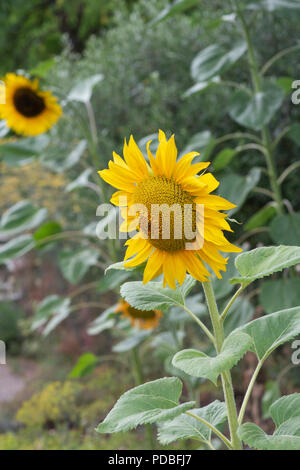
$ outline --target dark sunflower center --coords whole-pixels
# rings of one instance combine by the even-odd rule
[[[17,89],[13,97],[14,104],[16,108],[19,113],[26,117],[33,117],[37,116],[42,113],[45,108],[45,104],[44,99],[34,92],[31,88],[22,87]]]
[[[135,319],[141,319],[146,320],[155,318],[156,314],[155,311],[152,310],[148,311],[144,311],[136,309],[133,307],[129,306],[128,309],[129,312],[132,318],[133,317]]]
[[[153,176],[137,185],[134,195],[134,200],[135,204],[141,204],[146,208],[139,211],[140,228],[143,233],[148,236],[148,239],[153,246],[164,251],[171,252],[184,249],[187,242],[191,242],[195,240],[196,220],[196,206],[191,195],[182,189],[181,185],[177,183],[172,179],[161,176]]]

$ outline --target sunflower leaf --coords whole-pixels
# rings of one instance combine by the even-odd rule
[[[252,423],[246,423],[241,426],[238,431],[240,438],[247,444],[256,449],[267,450],[300,450],[300,393],[295,393],[290,395],[284,396],[275,401],[270,407],[269,411],[276,427],[275,431],[272,436],[266,434],[259,427]]]
[[[100,433],[110,433],[122,431],[127,431],[135,428],[139,425],[169,420],[174,418],[194,406],[194,402],[190,402],[179,404],[179,399],[182,392],[182,383],[177,377],[167,377],[143,384],[128,391],[122,395],[105,419],[96,429]]]
[[[211,380],[216,385],[218,376],[223,372],[232,368],[240,360],[247,350],[251,348],[252,341],[249,335],[235,331],[226,338],[222,347],[220,354],[214,357],[207,356],[207,355],[200,351],[191,349],[179,351],[173,358],[172,364],[179,369],[192,376],[204,378]]]
[[[300,431],[300,418],[296,418],[295,420],[291,420],[282,427],[277,430],[273,435],[268,435],[259,427],[253,423],[246,423],[241,426],[238,431],[239,437],[249,446],[259,450],[300,450],[300,435],[295,433]]]
[[[255,353],[260,361],[264,361],[276,348],[282,344],[291,340],[295,337],[300,334],[300,306],[294,308],[282,310],[278,312],[259,318],[235,330],[235,332],[241,332],[246,334],[252,338],[251,350]]]
[[[158,438],[162,445],[167,445],[176,440],[183,439],[196,439],[205,442],[210,441],[211,437],[211,429],[193,417],[186,414],[182,414],[174,419],[163,423],[159,427]],[[226,404],[217,400],[204,407],[191,410],[192,414],[204,419],[212,425],[216,427],[225,421],[227,415]]]
[[[195,283],[195,281],[191,276],[187,276],[182,286],[174,290],[168,287],[164,288],[162,282],[149,282],[145,285],[140,281],[127,282],[121,286],[120,292],[122,297],[132,306],[138,309],[142,310],[165,309],[175,305],[180,306],[184,305],[185,298]]]
[[[276,112],[280,107],[285,96],[283,89],[275,83],[268,81],[266,81],[263,86],[263,91],[252,95],[241,89],[235,92],[232,97],[229,107],[229,114],[232,119],[241,125],[258,131],[265,125],[268,124]]]
[[[300,247],[296,246],[286,246],[283,245],[274,247],[276,246],[258,248],[241,254],[235,259],[235,265],[242,277],[235,277],[230,280],[231,283],[239,283],[245,286],[258,279],[269,275],[300,263]]]

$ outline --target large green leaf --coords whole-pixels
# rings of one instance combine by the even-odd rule
[[[300,281],[299,277],[294,279],[267,280],[263,284],[259,296],[260,302],[263,308],[266,313],[271,313],[280,310],[284,308],[290,308],[295,307],[300,305]]]
[[[35,330],[40,327],[45,325],[47,323],[43,331],[43,334],[46,335],[50,333],[54,329],[70,314],[70,299],[62,297],[55,295],[51,295],[43,299],[38,305],[37,305],[32,325],[32,329]]]
[[[228,336],[225,340],[220,353],[214,357],[207,356],[203,352],[191,349],[180,351],[175,355],[172,362],[174,366],[192,376],[206,378],[210,380],[216,385],[218,376],[223,372],[229,370],[242,358],[245,353],[251,346],[251,338],[246,334],[238,332],[234,332]]]
[[[261,130],[264,125],[268,124],[281,105],[285,96],[283,89],[273,82],[264,82],[263,91],[252,95],[249,95],[245,90],[238,90],[233,95],[228,108],[230,117],[241,125],[256,130]]]
[[[251,191],[257,184],[260,178],[261,173],[259,168],[252,168],[246,177],[241,176],[233,173],[226,174],[222,179],[220,187],[220,195],[238,206],[227,212],[231,215],[235,213],[240,210],[248,195]]]
[[[165,289],[162,282],[150,282],[145,285],[140,281],[128,282],[122,285],[120,292],[122,297],[132,306],[141,310],[145,310],[162,309],[170,307],[174,305],[184,305],[185,298],[195,283],[195,282],[191,276],[187,276],[182,286],[178,286],[176,290],[166,287]]]
[[[77,101],[85,103],[87,103],[91,98],[94,86],[98,83],[103,80],[103,75],[101,74],[96,74],[84,80],[81,80],[70,92],[68,96],[68,100],[73,101]]]
[[[1,245],[0,246],[0,264],[8,261],[17,257],[22,256],[34,248],[35,243],[31,235],[21,235]]]
[[[276,246],[257,248],[248,252],[243,253],[236,257],[235,264],[241,276],[231,279],[231,283],[240,283],[245,286],[258,279],[269,275],[300,263],[300,247],[294,246],[283,246],[274,247]]]
[[[270,225],[270,235],[274,242],[278,244],[296,245],[299,246],[300,244],[300,212],[283,215],[279,215],[275,217],[272,221]]]
[[[13,236],[19,234],[23,232],[31,229],[39,225],[43,222],[47,215],[47,209],[39,209],[32,205],[30,201],[25,200],[17,203],[4,212],[1,218],[0,223],[0,236]]]
[[[101,433],[109,433],[129,430],[135,428],[139,425],[144,424],[164,421],[172,419],[194,406],[194,402],[188,402],[183,404],[179,404],[179,399],[182,392],[182,383],[178,378],[172,377],[168,377],[149,382],[132,389],[122,395],[113,408],[102,423],[97,427],[97,431]]]
[[[234,332],[242,332],[248,335],[252,338],[252,344],[250,349],[256,354],[259,360],[263,361],[280,345],[291,340],[300,333],[300,306],[294,308],[282,310],[257,319],[252,321],[246,325],[239,328]]]
[[[245,41],[238,41],[230,51],[226,50],[223,46],[216,44],[209,46],[200,52],[193,60],[191,66],[191,75],[195,82],[202,82],[222,73],[229,69],[245,52],[247,48]]]
[[[58,262],[64,276],[70,283],[75,284],[82,279],[87,272],[90,267],[96,264],[98,259],[99,253],[93,249],[88,248],[84,248],[77,251],[64,251],[59,254]]]
[[[268,450],[300,450],[300,393],[294,393],[294,394],[281,397],[270,406],[270,414],[276,426],[275,432],[271,435],[267,435],[258,427],[252,423],[246,423],[239,428],[239,434],[245,443],[257,449]]]
[[[211,429],[193,417],[186,414],[183,414],[170,421],[163,423],[159,426],[158,439],[163,445],[167,445],[177,440],[184,439],[196,439],[203,442],[209,442],[211,439]],[[204,407],[191,410],[191,413],[203,419],[215,427],[216,427],[224,422],[227,416],[226,404],[217,400]]]
[[[240,427],[238,432],[241,439],[249,446],[259,450],[300,450],[300,418],[296,418],[296,422],[288,422],[287,424],[272,435],[267,434],[254,423],[246,423],[241,426]],[[293,433],[298,432],[298,435]]]

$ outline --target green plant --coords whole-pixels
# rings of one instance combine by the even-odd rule
[[[244,289],[256,280],[299,263],[300,259],[300,248],[291,246],[258,248],[240,255],[234,260],[238,275],[229,282],[240,285],[221,313],[218,309],[211,281],[202,283],[210,316],[212,331],[195,318],[197,324],[215,348],[215,355],[207,354],[197,349],[186,349],[176,353],[172,361],[173,366],[188,375],[212,381],[216,386],[220,375],[224,395],[225,403],[214,402],[206,407],[193,409],[198,404],[194,401],[183,403],[179,402],[182,391],[182,383],[177,377],[165,378],[143,384],[125,393],[97,429],[101,433],[107,433],[130,430],[141,424],[159,423],[158,436],[161,443],[166,444],[178,439],[195,438],[213,449],[212,432],[220,439],[227,448],[237,450],[242,448],[242,442],[257,449],[281,449],[300,450],[299,423],[300,418],[298,406],[299,393],[283,397],[273,403],[270,408],[270,413],[276,425],[276,430],[273,435],[266,435],[259,427],[252,423],[243,423],[245,411],[256,379],[264,363],[272,352],[282,344],[291,340],[300,333],[300,307],[282,310],[243,324],[225,334],[224,326],[231,307]],[[161,308],[167,304],[180,306],[188,312],[185,298],[194,283],[189,278],[181,288],[182,301],[174,300],[174,291],[169,288],[160,288],[164,293],[158,293],[157,283],[149,283],[146,287],[141,283],[131,288],[131,283],[125,283],[121,289],[122,296],[136,308]],[[231,371],[249,349],[257,356],[257,366],[246,391],[239,415],[236,406]],[[230,434],[230,439],[220,431],[219,426],[227,418]]]

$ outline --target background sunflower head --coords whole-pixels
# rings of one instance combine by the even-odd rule
[[[210,266],[217,276],[221,278],[220,271],[225,271],[227,260],[222,257],[220,252],[238,252],[242,250],[233,245],[224,237],[223,230],[232,231],[226,219],[227,215],[220,211],[236,207],[225,199],[211,194],[220,185],[211,173],[204,173],[210,162],[192,163],[195,156],[200,155],[196,152],[191,152],[183,156],[177,161],[177,150],[173,134],[168,141],[163,131],[159,131],[159,145],[155,157],[151,154],[149,141],[147,146],[149,165],[131,135],[129,145],[125,142],[123,151],[124,159],[113,152],[113,161],[109,161],[109,169],[99,172],[101,177],[107,182],[120,190],[113,195],[111,202],[122,207],[122,216],[127,216],[120,230],[130,231],[136,226],[139,232],[126,242],[127,248],[125,258],[127,267],[136,266],[147,260],[143,278],[144,284],[160,274],[164,275],[164,284],[176,289],[176,281],[182,284],[188,271],[196,280],[207,281],[210,274],[203,262]],[[168,239],[163,236],[163,217],[158,218],[155,237],[153,237],[153,208],[163,204],[169,207],[174,205],[181,214],[182,236],[179,240],[175,232],[179,227],[171,213]],[[184,228],[185,211],[187,206],[191,207],[194,239],[187,238]],[[136,204],[144,206],[145,210],[139,210],[133,216],[131,210]],[[124,207],[124,197],[127,205]],[[199,213],[198,207],[203,208]]]
[[[32,81],[21,75],[10,73],[4,77],[4,93],[0,94],[5,96],[5,103],[0,104],[0,118],[6,120],[7,126],[19,134],[27,136],[34,136],[43,133],[53,126],[62,114],[62,110],[55,97],[48,91],[40,91],[37,78]]]
[[[160,319],[162,316],[162,312],[158,310],[140,310],[133,307],[127,302],[125,300],[121,300],[117,305],[115,312],[117,313],[121,313],[123,317],[125,317],[129,319],[133,327],[137,327],[141,329],[152,329],[158,326]]]

